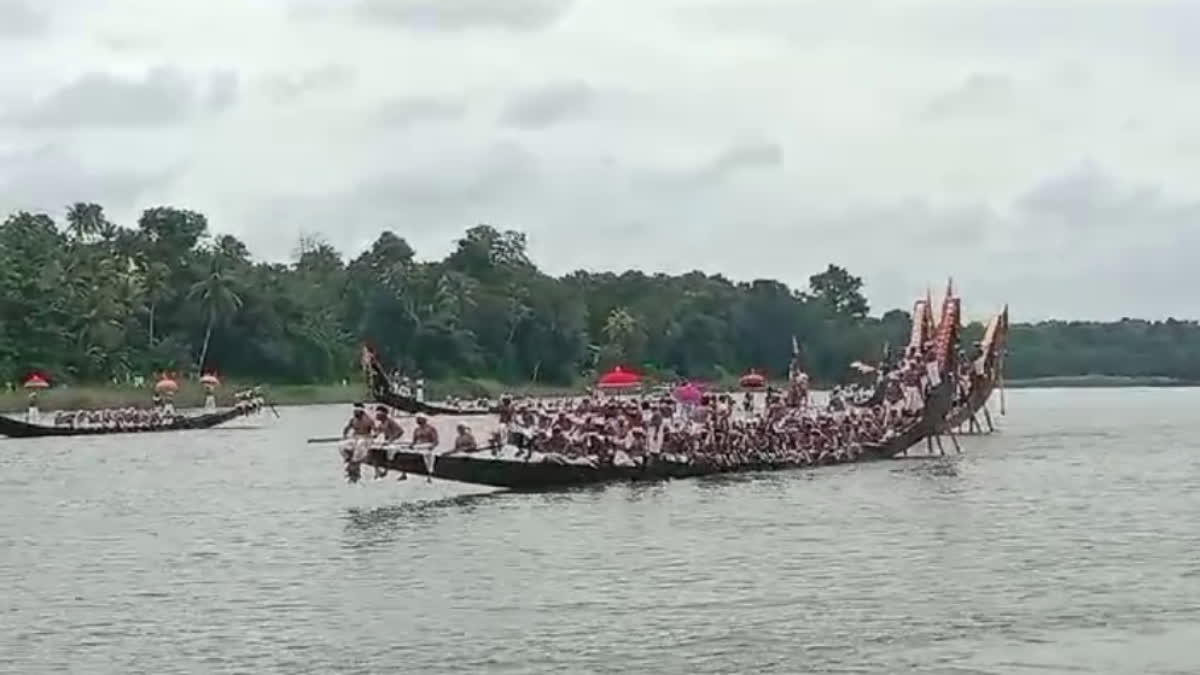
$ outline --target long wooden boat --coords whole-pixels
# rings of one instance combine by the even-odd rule
[[[464,416],[475,416],[495,414],[496,409],[477,409],[442,406],[426,403],[411,396],[406,396],[399,393],[387,375],[379,358],[372,350],[363,347],[362,364],[368,391],[373,401],[404,412],[415,414]]]
[[[196,430],[211,428],[240,417],[246,416],[260,410],[260,405],[245,403],[228,409],[194,416],[176,416],[173,421],[157,425],[114,427],[79,427],[35,424],[0,416],[0,435],[12,438],[61,437]]]
[[[573,486],[628,481],[652,481],[724,474],[812,468],[812,464],[793,462],[753,463],[730,466],[699,462],[679,462],[653,456],[637,466],[597,465],[544,459],[530,461],[493,457],[486,451],[471,453],[449,453],[432,457],[427,453],[400,450],[392,452],[381,446],[369,450],[362,464],[453,481],[523,491],[541,491]],[[858,461],[876,461],[893,458],[936,433],[949,410],[952,400],[954,383],[949,378],[928,395],[922,414],[901,432],[882,443],[864,445]]]

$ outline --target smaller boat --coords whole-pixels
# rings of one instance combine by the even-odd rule
[[[197,430],[215,427],[226,422],[258,412],[265,405],[262,398],[249,392],[240,392],[238,396],[238,402],[232,408],[193,416],[175,415],[160,424],[119,424],[100,426],[80,426],[36,424],[0,416],[0,435],[12,438],[63,437]]]
[[[398,410],[412,414],[465,416],[475,416],[496,414],[496,408],[462,408],[430,404],[411,396],[401,394],[399,389],[386,374],[378,356],[369,348],[363,347],[362,365],[369,394],[374,401]]]

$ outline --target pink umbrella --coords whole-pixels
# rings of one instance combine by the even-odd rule
[[[703,392],[699,386],[689,382],[676,388],[673,393],[676,400],[681,403],[696,404],[700,403],[703,398]]]
[[[635,373],[623,370],[619,366],[600,377],[598,383],[598,387],[602,389],[630,389],[639,387],[641,383],[641,377]]]

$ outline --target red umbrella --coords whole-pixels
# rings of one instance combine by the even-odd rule
[[[619,367],[617,367],[600,377],[598,383],[598,387],[602,389],[626,389],[639,387],[641,383],[641,377],[635,373],[623,370]]]
[[[756,389],[763,388],[766,384],[766,378],[761,374],[754,371],[751,371],[740,378],[740,383],[743,388],[750,389]]]
[[[200,382],[205,385],[215,386],[220,384],[219,378],[213,374],[209,373],[204,375],[200,378]]]
[[[165,376],[155,384],[155,390],[160,393],[174,393],[179,389],[177,382],[167,376]]]
[[[49,387],[49,382],[41,375],[36,373],[27,378],[23,385],[27,389],[45,389]]]

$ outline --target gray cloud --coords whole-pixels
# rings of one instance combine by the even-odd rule
[[[375,119],[382,127],[406,128],[419,123],[461,119],[466,113],[465,103],[461,101],[431,97],[407,97],[391,100],[381,105],[375,113]]]
[[[170,167],[156,170],[134,171],[116,169],[98,170],[86,166],[58,145],[45,145],[0,156],[0,213],[6,214],[18,210],[60,214],[68,204],[80,201],[93,201],[102,204],[114,214],[128,213],[143,196],[165,187],[181,173],[181,167]]]
[[[760,169],[770,169],[782,166],[784,155],[782,147],[778,143],[762,140],[734,143],[697,166],[667,170],[659,169],[632,176],[633,180],[645,189],[654,190],[660,189],[691,190],[713,187],[742,172]]]
[[[513,96],[502,112],[500,119],[504,125],[525,129],[541,129],[574,119],[586,114],[595,102],[596,94],[594,90],[583,82],[569,82],[548,85],[540,88],[523,92]]]
[[[87,73],[45,97],[3,117],[2,122],[30,128],[44,128],[106,127],[113,128],[162,127],[185,121],[202,110],[219,111],[228,107],[236,96],[236,77],[228,73],[216,73],[207,85],[173,68],[156,68],[140,79],[127,79],[105,73]]]
[[[1127,186],[1120,183],[1112,176],[1090,163],[1084,163],[1067,171],[1041,180],[1014,200],[1014,207],[1020,215],[1034,218],[1039,229],[1044,227],[1046,221],[1053,221],[1074,231],[1090,231],[1094,235],[1102,235],[1104,229],[1115,227],[1146,227],[1166,220],[1168,224],[1183,225],[1200,215],[1194,206],[1170,207],[1160,188],[1142,185]]]
[[[518,144],[503,143],[489,147],[477,156],[403,167],[374,173],[347,189],[327,194],[287,194],[274,196],[267,203],[250,206],[255,214],[269,222],[283,222],[304,231],[332,232],[331,223],[337,223],[338,244],[352,251],[365,246],[385,227],[398,228],[420,252],[444,246],[469,225],[512,214],[508,204],[531,195],[542,180],[537,158]],[[247,241],[267,255],[283,256],[286,242],[266,231],[246,232]]]
[[[542,30],[556,23],[574,5],[574,0],[359,0],[355,8],[360,18],[367,22],[393,24],[417,30],[433,30],[450,31],[477,28],[489,28],[520,32]]]
[[[47,31],[50,25],[49,14],[41,8],[35,7],[35,3],[25,0],[0,0],[0,38],[28,38],[37,36]]]
[[[354,68],[340,64],[329,64],[321,67],[293,74],[275,74],[262,79],[262,87],[268,96],[278,103],[289,102],[310,93],[344,88],[353,84],[357,74]]]
[[[1004,75],[985,73],[975,73],[966,78],[961,84],[950,90],[937,95],[928,103],[923,112],[925,118],[931,120],[942,120],[961,116],[988,115],[1002,114],[1012,109],[1016,103],[1016,87],[1012,79]]]
[[[439,255],[466,226],[482,221],[528,231],[537,261],[552,273],[587,267],[680,271],[695,266],[737,278],[772,275],[797,285],[832,261],[864,276],[875,307],[908,305],[914,292],[953,273],[974,308],[1011,301],[1024,317],[1196,314],[1200,209],[1194,177],[1200,169],[1200,135],[1194,134],[1197,3],[1190,1],[956,0],[666,0],[646,3],[461,0],[359,4],[357,0],[287,0],[317,9],[300,24],[289,24],[285,1],[154,8],[142,0],[27,2],[46,39],[0,43],[0,154],[0,208],[57,208],[76,199],[98,199],[112,211],[172,202],[206,211],[217,229],[239,235],[261,256],[286,256],[299,229],[322,234],[349,253],[389,226],[407,235],[423,254]],[[314,46],[356,74],[356,86],[340,85],[335,71],[312,74]],[[10,153],[33,138],[63,150]],[[214,54],[209,43],[219,26],[237,26]],[[129,75],[144,62],[178,64],[149,75]],[[189,124],[237,106],[217,124]],[[284,101],[301,95],[304,104],[281,109],[271,92]],[[527,145],[494,145],[507,137]]]

